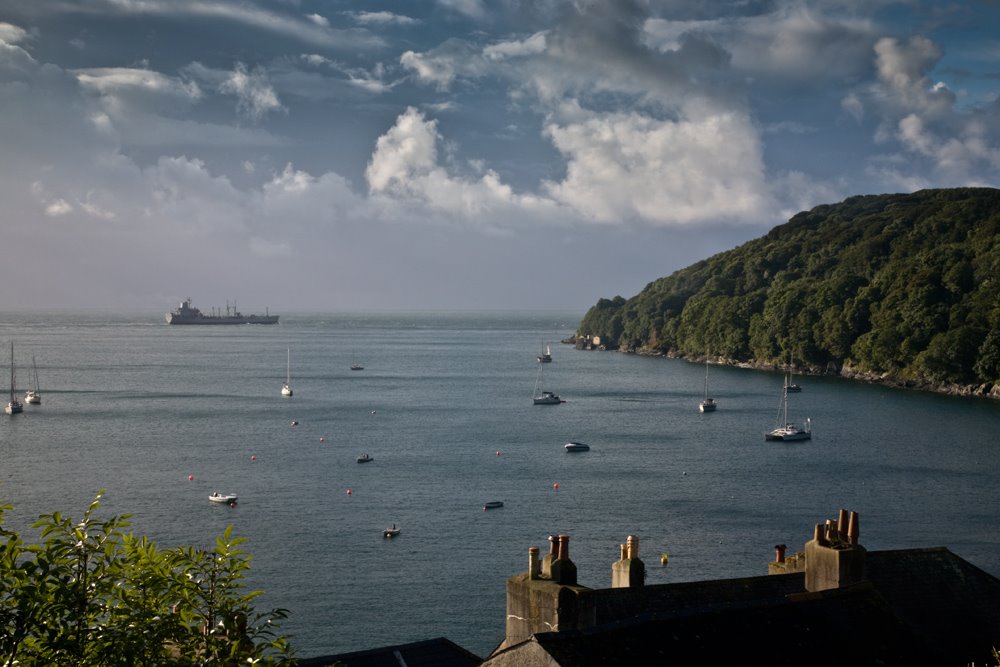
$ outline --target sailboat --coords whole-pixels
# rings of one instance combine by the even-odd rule
[[[33,364],[32,388],[26,391],[25,396],[25,402],[29,404],[37,405],[41,403],[41,398],[38,378],[36,361],[33,354],[32,360]]]
[[[533,405],[554,405],[564,402],[558,395],[551,391],[539,390],[543,382],[543,366],[539,365],[536,375],[536,381],[533,396]]]
[[[802,390],[801,386],[791,382],[791,375],[793,362],[790,351],[789,360],[789,365],[788,370],[785,375],[785,391],[791,393],[801,392]]]
[[[538,356],[537,359],[539,363],[552,363],[552,358],[550,348],[548,344],[546,344],[544,353]]]
[[[290,347],[287,353],[287,360],[286,381],[283,385],[281,391],[281,395],[289,397],[293,395],[293,391],[290,385]]]
[[[788,392],[787,387],[783,387],[782,394],[782,403],[779,413],[776,428],[766,433],[765,438],[766,441],[802,441],[811,439],[811,422],[807,417],[805,430],[788,421]]]
[[[700,402],[699,407],[700,412],[712,412],[716,410],[717,406],[717,401],[713,398],[709,397],[708,388],[708,375],[709,365],[706,358],[705,367],[705,398]]]
[[[5,413],[11,415],[23,412],[23,405],[17,400],[15,387],[16,381],[13,348],[13,343],[11,340],[10,351],[10,400],[5,407]]]

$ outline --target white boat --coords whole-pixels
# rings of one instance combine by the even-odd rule
[[[533,396],[533,405],[552,405],[559,404],[564,402],[558,395],[551,391],[544,390],[540,390],[544,378],[543,365],[539,364]]]
[[[32,362],[33,362],[33,378],[32,388],[26,391],[25,396],[25,402],[29,404],[37,405],[41,403],[41,398],[39,386],[36,361],[33,354]]]
[[[286,381],[283,386],[281,390],[281,395],[289,397],[293,395],[293,391],[290,385],[290,347],[287,353],[287,358]]]
[[[13,348],[13,343],[11,340],[10,351],[10,400],[5,407],[5,413],[10,415],[23,413],[23,406],[18,400],[16,396],[16,379]]]
[[[537,357],[538,363],[548,363],[552,362],[552,358],[550,349],[549,345],[545,345],[545,352]]]
[[[502,508],[505,504],[501,501],[491,501],[484,504],[484,511],[491,509]]]
[[[714,412],[717,407],[717,401],[713,398],[709,397],[708,390],[708,364],[706,360],[705,369],[705,396],[699,405],[699,410],[702,412]]]
[[[237,494],[224,494],[217,492],[215,492],[208,496],[208,499],[212,502],[223,504],[235,504],[237,500]]]
[[[765,434],[765,441],[802,441],[811,439],[811,421],[807,418],[804,430],[788,420],[788,393],[787,389],[783,387],[782,394],[782,405],[778,417],[778,422],[775,428]]]
[[[790,352],[788,370],[785,375],[785,391],[789,393],[794,393],[801,392],[802,390],[801,386],[791,381],[793,362],[792,357]]]
[[[533,405],[544,405],[559,404],[564,402],[560,397],[553,392],[549,391],[542,391],[541,393],[533,397]]]
[[[590,447],[586,444],[577,442],[569,442],[564,445],[565,452],[576,452],[589,451]]]
[[[357,458],[357,462],[360,463],[365,463],[375,460],[370,456],[366,453],[361,456]]]
[[[364,367],[361,365],[356,363],[352,363],[349,370],[356,371],[364,370]]]
[[[397,527],[394,523],[391,528],[384,529],[383,534],[385,538],[392,538],[400,534],[401,529]]]

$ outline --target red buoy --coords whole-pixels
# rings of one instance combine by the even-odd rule
[[[326,441],[325,437],[321,436],[319,439],[320,442],[323,443]]]
[[[501,454],[502,453],[498,450],[496,453],[497,456],[499,457]]]
[[[193,481],[194,480],[194,476],[193,475],[189,475],[188,478],[189,481]]]
[[[352,493],[351,489],[347,489],[346,494],[348,495],[352,495]]]
[[[554,483],[553,486],[554,489],[558,491],[559,485],[558,483]]]
[[[251,461],[256,461],[257,459],[256,455],[252,455],[251,457]]]

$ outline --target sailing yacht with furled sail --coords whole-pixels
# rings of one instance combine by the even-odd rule
[[[287,352],[286,380],[282,387],[281,392],[282,396],[290,397],[293,395],[293,391],[290,385],[290,347]]]
[[[803,429],[788,421],[788,389],[787,386],[782,389],[782,405],[778,417],[778,421],[775,428],[765,434],[765,441],[802,441],[811,439],[811,423],[810,419],[806,418],[806,427]]]
[[[706,358],[705,367],[705,384],[704,399],[700,402],[699,407],[700,412],[714,412],[717,407],[717,401],[709,396],[708,387],[708,377],[709,365]]]
[[[5,407],[5,413],[11,415],[23,412],[23,406],[18,400],[16,394],[16,379],[13,348],[13,341],[11,341],[10,348],[10,399],[8,403]]]
[[[38,405],[41,403],[41,397],[39,385],[36,360],[33,354],[32,361],[33,365],[32,382],[32,388],[26,391],[25,396],[25,402],[29,404]]]
[[[540,364],[536,376],[536,381],[533,396],[533,405],[556,405],[564,402],[558,395],[551,391],[542,390],[544,378],[543,370],[544,366]]]

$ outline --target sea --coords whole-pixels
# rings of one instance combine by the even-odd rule
[[[43,400],[17,416],[0,415],[0,502],[15,505],[4,523],[30,542],[40,540],[29,526],[42,513],[80,516],[100,489],[104,494],[99,515],[131,514],[131,531],[149,536],[162,548],[191,545],[208,549],[229,525],[253,559],[247,586],[264,592],[257,607],[289,610],[282,627],[301,658],[443,637],[485,657],[505,635],[505,578],[527,569],[529,546],[547,550],[547,536],[566,533],[581,585],[610,587],[612,565],[628,535],[637,536],[649,584],[764,575],[777,543],[800,551],[815,527],[844,508],[860,513],[861,543],[869,550],[944,546],[984,570],[1000,577],[1000,403],[898,389],[832,377],[796,376],[804,391],[790,397],[789,420],[812,423],[813,440],[796,443],[764,442],[780,409],[783,374],[613,352],[582,351],[558,342],[573,333],[582,312],[290,313],[273,326],[167,326],[161,313],[5,313],[0,315],[0,366],[5,386],[12,340],[20,395],[27,387],[35,358]],[[534,391],[554,390],[565,403],[533,406]],[[234,508],[207,501],[214,491],[239,494]],[[706,374],[718,411],[701,414]],[[567,453],[562,446],[571,440],[591,445],[588,452]],[[288,358],[294,397],[281,397]],[[551,346],[552,364],[537,363],[546,345]],[[382,531],[394,523],[400,535],[386,540]],[[483,511],[489,501],[502,501],[503,508]]]

